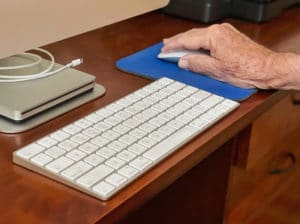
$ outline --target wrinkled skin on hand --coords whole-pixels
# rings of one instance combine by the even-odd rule
[[[253,41],[248,37],[240,32],[231,25],[226,23],[212,25],[206,28],[193,29],[183,33],[181,33],[170,38],[164,39],[164,45],[161,52],[168,52],[185,49],[194,50],[202,48],[210,51],[210,55],[189,54],[180,59],[178,63],[179,67],[199,73],[207,74],[219,80],[238,86],[248,88],[256,87],[263,89],[295,89],[300,88],[300,68],[295,68],[299,75],[295,78],[291,73],[290,67],[298,67],[292,65],[297,62],[300,63],[298,55],[286,53],[279,53],[272,51],[265,47]]]

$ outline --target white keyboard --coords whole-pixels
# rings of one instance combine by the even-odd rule
[[[162,78],[142,88],[52,133],[18,150],[13,153],[13,162],[56,180],[105,201],[129,184],[174,151],[239,106],[239,103],[184,84],[167,78]]]

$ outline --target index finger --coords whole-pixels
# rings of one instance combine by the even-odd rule
[[[207,28],[199,28],[197,29],[193,29],[176,35],[170,38],[165,39],[164,41],[164,45],[161,50],[163,52],[167,52],[186,49],[191,50],[197,50],[201,48],[204,49],[210,50],[209,41],[210,43],[210,38],[209,29]]]

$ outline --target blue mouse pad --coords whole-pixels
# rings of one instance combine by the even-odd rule
[[[214,79],[205,75],[199,74],[181,69],[174,63],[166,62],[157,58],[157,54],[158,55],[162,46],[161,42],[150,47],[128,56],[118,60],[116,63],[117,68],[123,71],[156,80],[162,77],[168,77],[170,78],[210,92],[233,100],[240,101],[245,99],[257,91],[257,89],[246,89],[234,86]]]

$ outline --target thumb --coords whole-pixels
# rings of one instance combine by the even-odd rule
[[[178,65],[180,68],[192,71],[198,73],[202,73],[215,76],[218,72],[220,65],[218,60],[213,57],[206,55],[191,55],[193,54],[182,57],[179,61],[178,64]]]

